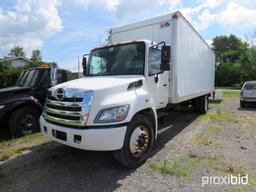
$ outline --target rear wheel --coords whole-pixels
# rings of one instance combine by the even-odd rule
[[[135,116],[129,124],[127,128],[127,130],[124,142],[123,148],[117,151],[114,151],[114,156],[117,161],[124,166],[128,168],[136,168],[143,164],[147,159],[154,143],[154,134],[153,127],[151,123],[146,116],[140,115],[140,114]]]
[[[207,95],[199,97],[195,99],[194,99],[192,103],[194,110],[194,112],[202,114],[206,114],[208,110],[209,106],[208,97]]]
[[[200,105],[199,109],[200,107],[199,113],[204,114],[206,114],[208,110],[209,106],[208,100],[208,96],[204,96],[200,97]]]
[[[18,137],[36,132],[37,132],[40,130],[39,123],[39,118],[41,113],[36,109],[33,107],[27,106],[23,106],[25,107],[20,107],[14,110],[11,115],[9,121],[9,127],[11,132],[13,136]]]
[[[246,104],[244,101],[240,101],[240,107],[243,108],[247,105]]]

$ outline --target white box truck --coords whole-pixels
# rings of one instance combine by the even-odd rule
[[[111,29],[109,37],[109,44],[91,50],[88,61],[84,56],[83,63],[85,78],[75,80],[52,87],[49,91],[43,114],[40,119],[41,130],[44,135],[57,142],[70,146],[86,150],[112,151],[118,162],[127,167],[134,168],[144,163],[148,157],[158,133],[158,118],[161,111],[171,105],[175,105],[186,102],[191,104],[196,112],[206,113],[208,108],[208,97],[214,89],[215,57],[212,50],[180,12],[176,12],[136,23]]]

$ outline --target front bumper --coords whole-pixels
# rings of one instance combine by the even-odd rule
[[[125,136],[127,128],[127,126],[118,127],[112,128],[108,128],[76,129],[70,128],[53,124],[48,122],[41,115],[40,120],[40,124],[41,132],[47,137],[52,140],[72,147],[86,150],[101,151],[109,151],[121,149],[123,146]]]

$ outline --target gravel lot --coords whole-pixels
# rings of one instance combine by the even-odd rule
[[[112,157],[111,153],[83,151],[71,148],[52,142],[41,142],[38,144],[26,140],[22,145],[22,151],[15,156],[0,161],[0,192],[15,191],[21,192],[24,191],[63,191],[152,191],[256,191],[256,128],[255,124],[256,120],[256,108],[251,107],[245,110],[239,109],[239,102],[238,98],[228,97],[220,104],[211,104],[208,115],[199,116],[188,111],[172,111],[166,119],[172,127],[160,133],[151,157],[145,164],[136,170],[131,170],[125,169],[118,165]],[[249,180],[249,185],[204,185],[203,188],[201,182],[202,176],[225,176],[229,174],[239,175],[244,175],[248,174]],[[12,148],[12,144],[6,144],[5,146]],[[24,148],[25,143],[30,144]]]

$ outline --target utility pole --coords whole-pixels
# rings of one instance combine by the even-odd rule
[[[78,55],[78,77],[80,77],[80,60]]]

